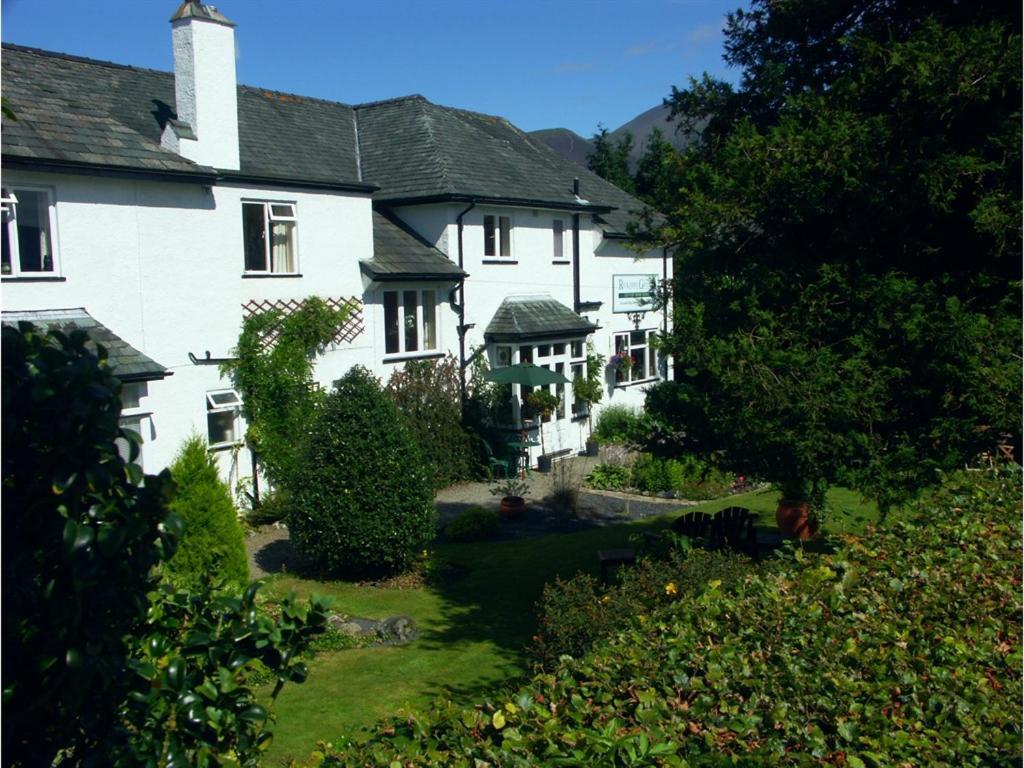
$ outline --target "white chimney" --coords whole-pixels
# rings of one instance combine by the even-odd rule
[[[163,146],[197,163],[225,170],[239,170],[239,156],[237,93],[235,61],[234,25],[213,7],[196,0],[185,0],[171,18],[177,119],[167,122],[162,138]]]

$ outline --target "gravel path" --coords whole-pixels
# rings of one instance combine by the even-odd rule
[[[576,512],[559,509],[550,502],[549,497],[559,479],[565,484],[577,486],[598,462],[597,458],[575,457],[563,461],[562,466],[549,473],[535,473],[528,479],[527,506],[525,514],[517,520],[503,521],[500,539],[515,539],[552,533],[567,533],[604,525],[662,515],[695,504],[691,501],[645,497],[608,491],[580,490]],[[303,565],[289,539],[287,529],[275,526],[264,526],[246,538],[252,577],[259,578],[272,573],[303,571]],[[492,483],[465,483],[441,490],[435,498],[440,530],[452,517],[475,505],[497,511],[501,500],[490,493]]]

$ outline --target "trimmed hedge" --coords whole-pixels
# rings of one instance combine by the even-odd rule
[[[403,419],[377,381],[366,369],[358,366],[339,379],[317,415],[293,477],[289,478],[286,489],[290,502],[287,519],[290,536],[301,552],[330,573],[374,573],[400,570],[435,536],[435,513],[430,473]]]
[[[864,537],[846,537],[834,554],[814,555],[798,549],[729,590],[716,579],[694,595],[655,612],[638,614],[634,622],[582,659],[565,658],[552,673],[539,675],[521,688],[469,710],[442,703],[425,715],[410,714],[392,721],[367,742],[314,758],[314,763],[329,766],[617,765],[714,766],[724,765],[969,766],[1014,764],[1021,758],[1021,487],[1018,467],[1014,477],[964,475],[916,506],[916,512]]]
[[[176,554],[163,565],[165,576],[179,587],[192,588],[218,577],[236,588],[245,586],[249,578],[248,564],[243,532],[228,487],[220,478],[216,464],[201,437],[193,435],[183,445],[170,468],[176,487],[176,495],[169,508],[182,519],[183,531]]]

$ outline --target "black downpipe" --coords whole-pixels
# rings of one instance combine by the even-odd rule
[[[458,312],[459,360],[460,410],[463,417],[467,398],[466,387],[466,354],[465,335],[467,330],[465,324],[465,277],[459,280],[458,293]],[[457,238],[458,266],[464,273],[463,229],[464,231],[463,217],[477,205],[472,201],[457,217]]]
[[[579,245],[580,231],[580,213],[574,213],[573,218],[573,234],[572,238],[573,258],[573,292],[574,312],[579,313],[581,305],[580,294],[580,249]],[[578,199],[580,189],[579,178],[574,178],[573,187],[574,194]]]

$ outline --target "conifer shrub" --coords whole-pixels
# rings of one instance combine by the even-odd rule
[[[436,518],[430,472],[403,418],[368,370],[356,366],[335,383],[335,389],[327,396],[312,425],[293,475],[288,479],[286,487],[290,500],[287,523],[293,541],[307,558],[329,573],[373,573],[401,571],[434,535]]]
[[[237,587],[245,586],[249,576],[244,536],[228,486],[220,478],[217,466],[201,437],[194,435],[186,439],[169,470],[178,490],[169,508],[182,519],[183,531],[176,554],[164,566],[165,574],[170,581],[182,587],[192,587],[216,577]]]

